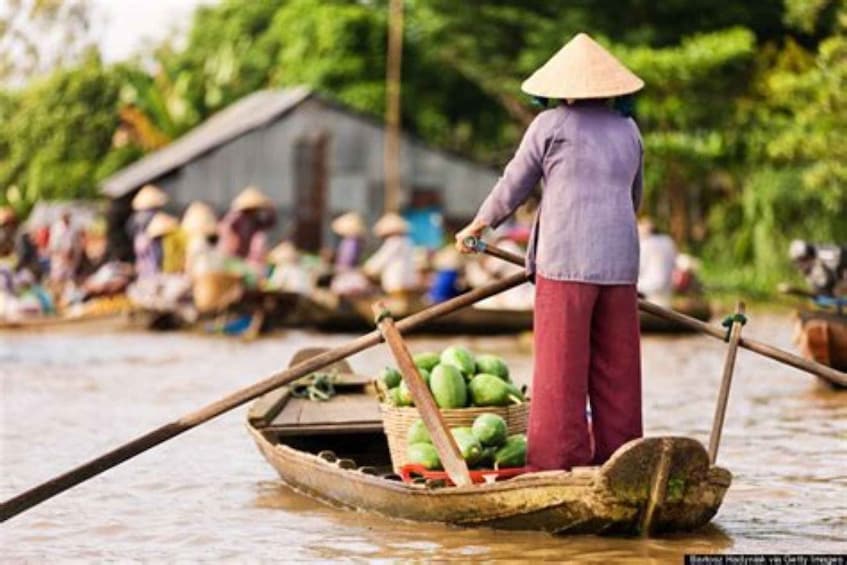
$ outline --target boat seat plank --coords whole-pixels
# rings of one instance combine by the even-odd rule
[[[371,395],[351,394],[340,394],[325,402],[312,401],[304,398],[293,398],[289,400],[285,407],[269,424],[274,427],[332,425],[342,425],[352,422],[377,422],[381,425],[381,418],[377,398]]]
[[[248,411],[248,421],[255,426],[260,427],[266,426],[272,422],[290,399],[290,391],[289,387],[282,387],[273,390],[264,395],[251,405]]]

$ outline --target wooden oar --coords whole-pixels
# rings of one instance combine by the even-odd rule
[[[245,388],[240,389],[221,399],[151,431],[102,455],[3,502],[0,506],[0,523],[89,479],[139,454],[228,411],[277,388],[380,343],[382,334],[375,330],[337,348],[318,355]],[[471,291],[448,301],[435,305],[403,319],[396,324],[398,331],[405,333],[428,322],[526,282],[526,273],[518,273],[494,283]]]
[[[847,387],[847,374],[822,364],[801,357],[764,343],[747,338],[741,338],[739,343],[741,347],[785,364],[807,372],[844,387]],[[726,331],[721,328],[701,321],[673,310],[662,307],[641,298],[638,303],[641,310],[677,323],[723,341],[726,339]],[[520,266],[524,266],[524,259],[517,255],[491,246],[477,238],[468,238],[462,243],[470,249],[503,259]]]
[[[458,486],[464,486],[472,484],[468,468],[455,441],[448,428],[427,384],[421,376],[398,330],[390,313],[383,303],[378,302],[372,305],[378,328],[385,339],[397,363],[404,380],[409,389],[415,406],[420,414],[443,466],[453,483]]]

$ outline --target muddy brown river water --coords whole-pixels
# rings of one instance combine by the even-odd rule
[[[828,391],[809,376],[748,352],[740,353],[718,462],[733,471],[734,482],[713,524],[696,533],[648,540],[593,537],[558,538],[542,534],[498,532],[408,523],[327,506],[287,490],[258,453],[244,428],[245,407],[227,414],[142,455],[0,526],[0,558],[3,562],[74,560],[210,561],[459,560],[583,560],[599,562],[680,562],[684,553],[847,552],[847,394]],[[281,368],[299,347],[342,344],[348,337],[293,331],[252,342],[181,334],[109,333],[92,329],[47,333],[0,333],[0,475],[0,498],[6,498],[144,432]],[[723,359],[724,344],[708,337],[644,337],[644,417],[648,434],[684,434],[707,441]],[[516,338],[419,338],[411,339],[412,349],[439,348],[452,341],[506,356],[517,378],[528,379],[531,356]],[[788,316],[754,313],[744,334],[790,349],[791,321]],[[350,358],[359,372],[375,372],[390,359],[384,346]]]

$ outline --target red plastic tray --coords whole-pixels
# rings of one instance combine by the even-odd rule
[[[515,467],[513,468],[501,468],[497,470],[491,469],[471,470],[469,471],[471,479],[474,483],[486,483],[486,476],[493,477],[495,481],[511,478],[527,472],[526,467]],[[435,471],[427,470],[422,464],[406,464],[400,470],[400,474],[404,482],[412,482],[416,475],[428,479],[441,479],[453,484],[448,475],[445,471]]]

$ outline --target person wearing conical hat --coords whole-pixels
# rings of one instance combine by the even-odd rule
[[[371,286],[367,278],[358,268],[361,260],[365,245],[365,237],[367,230],[364,220],[359,213],[352,211],[335,218],[331,225],[333,232],[341,238],[335,250],[334,265],[334,270],[330,284],[330,289],[336,296],[357,296],[365,294],[370,290]]]
[[[50,259],[49,276],[52,289],[58,294],[62,293],[66,284],[73,281],[76,277],[83,254],[83,235],[81,229],[74,221],[69,210],[63,210],[56,221],[50,225],[48,249]]]
[[[217,237],[217,221],[214,210],[207,204],[196,200],[188,206],[181,220],[181,228],[186,237],[185,271],[189,276],[193,276],[197,265],[201,262],[203,257],[213,252]]]
[[[153,218],[145,230],[146,235],[151,239],[151,253],[143,258],[143,270],[139,273],[139,277],[149,276],[161,273],[172,274],[182,272],[185,264],[185,250],[186,246],[185,235],[180,227],[179,221],[175,217],[163,212],[158,212]]]
[[[558,103],[541,113],[530,124],[514,156],[471,223],[456,235],[458,249],[470,252],[462,243],[467,236],[480,236],[485,229],[500,226],[529,196],[534,187],[543,180],[542,196],[527,254],[527,270],[536,277],[536,301],[534,311],[535,362],[528,439],[528,467],[539,470],[602,464],[623,444],[642,435],[639,321],[636,286],[640,251],[635,219],[642,192],[642,143],[636,122],[614,103],[643,88],[643,81],[585,33],[579,33],[525,81],[521,88],[531,96]],[[586,398],[590,399],[594,442],[593,449],[586,416]]]
[[[364,237],[367,230],[363,219],[357,212],[351,211],[336,218],[331,225],[332,231],[341,238],[336,250],[335,263],[336,272],[356,268],[359,263],[364,246]]]
[[[133,210],[133,214],[129,221],[128,229],[130,237],[133,238],[140,232],[144,230],[157,212],[161,211],[167,203],[169,199],[168,195],[162,190],[154,185],[149,184],[142,187],[133,198],[131,204]]]
[[[169,200],[168,194],[155,185],[149,184],[142,187],[133,198],[131,203],[133,212],[127,223],[127,232],[132,242],[135,259],[135,265],[137,273],[148,273],[152,265],[158,264],[160,251],[153,248],[152,242],[146,233],[146,229],[156,214],[162,210]]]
[[[244,259],[257,267],[264,266],[267,253],[267,232],[273,228],[276,223],[276,215],[273,202],[270,198],[254,186],[247,186],[233,201],[230,209],[220,222],[218,247],[226,256]]]
[[[384,292],[388,294],[401,295],[415,288],[418,283],[418,279],[414,261],[414,245],[408,234],[410,228],[409,223],[396,213],[390,212],[381,217],[374,226],[373,233],[384,240],[378,251],[367,260],[363,267],[363,271],[370,277],[379,279]]]
[[[282,241],[268,253],[268,259],[273,266],[273,270],[267,284],[270,288],[307,295],[311,294],[314,284],[309,272],[302,263],[300,251],[290,241]]]

